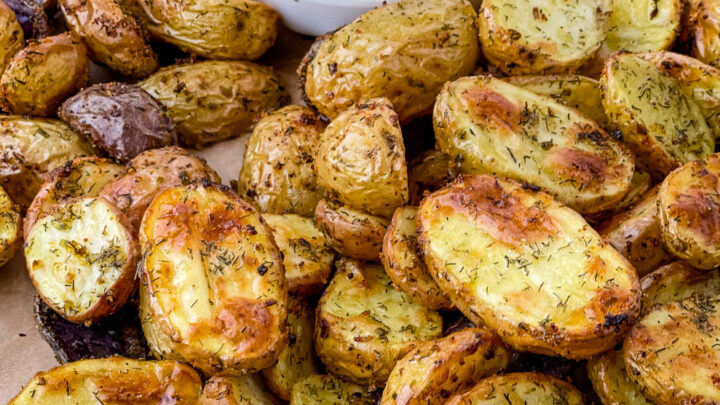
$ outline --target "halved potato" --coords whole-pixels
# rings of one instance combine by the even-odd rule
[[[682,262],[678,261],[661,267],[642,278],[640,282],[643,293],[643,314],[650,312],[655,304],[664,304],[670,302],[674,302],[701,295],[720,295],[720,271],[716,270],[710,271],[704,271],[698,270]]]
[[[254,372],[272,365],[287,342],[286,317],[287,292],[281,255],[274,243],[270,232],[255,209],[224,186],[206,183],[170,188],[159,194],[148,208],[140,227],[140,241],[144,254],[141,262],[140,319],[151,351],[158,358],[181,359],[209,375],[223,371],[234,373]]]
[[[3,188],[0,185],[0,267],[13,258],[23,243],[22,222],[22,217],[17,206],[13,202]]]
[[[14,12],[4,2],[0,2],[0,72],[3,71],[13,56],[24,47],[25,42],[22,28],[19,23]]]
[[[406,293],[414,300],[431,309],[452,309],[453,305],[451,301],[439,287],[428,271],[427,267],[419,254],[418,238],[417,208],[405,206],[397,209],[384,236],[380,257],[384,267],[393,284]]]
[[[484,0],[479,11],[479,31],[483,54],[489,62],[507,74],[540,74],[568,72],[578,68],[595,53],[605,39],[608,26],[608,15],[611,9],[611,2],[607,0],[584,0],[571,2],[539,0]]]
[[[386,405],[395,404],[416,405],[442,403],[447,397],[448,393],[462,392],[472,387],[483,378],[490,376],[507,367],[510,359],[510,353],[503,345],[499,337],[490,331],[476,328],[468,328],[442,338],[422,344],[411,351],[398,361],[390,375],[383,393],[381,404]]]
[[[649,173],[637,167],[633,175],[629,193],[611,210],[616,213],[622,211],[638,203],[641,199],[650,189],[653,183]]]
[[[604,405],[655,405],[644,396],[639,388],[633,384],[628,377],[627,369],[624,362],[621,350],[610,350],[610,351],[600,354],[588,360],[587,365],[587,373],[594,389]]]
[[[128,220],[114,205],[100,197],[80,197],[57,205],[43,217],[37,220],[25,237],[25,254],[27,269],[36,290],[45,303],[67,320],[76,323],[91,323],[113,313],[122,307],[136,287],[135,272],[140,253]]]
[[[387,230],[388,223],[386,219],[366,214],[332,202],[321,200],[317,205],[315,212],[315,222],[317,227],[324,235],[328,244],[335,250],[345,256],[359,259],[376,261],[379,259],[384,235]]]
[[[684,29],[687,36],[692,54],[696,58],[706,63],[720,68],[720,2],[717,0],[690,0],[685,2],[685,25]]]
[[[315,375],[306,378],[295,384],[292,391],[292,396],[290,401],[290,405],[377,405],[377,398],[369,392],[363,387],[331,375]]]
[[[485,405],[530,404],[556,404],[579,405],[584,404],[582,393],[570,384],[559,379],[538,372],[520,372],[493,376],[483,380],[468,392],[453,396],[445,405]]]
[[[720,352],[716,349],[720,338],[720,296],[698,295],[685,300],[656,305],[632,328],[624,343],[623,354],[629,377],[651,401],[660,404],[677,404],[700,403],[707,404],[720,402]]]
[[[269,227],[272,233],[275,242],[283,256],[286,283],[289,292],[302,295],[311,295],[322,290],[331,274],[335,253],[323,234],[315,226],[312,219],[291,214],[279,215],[263,214],[262,217]]]
[[[411,161],[408,165],[409,203],[416,206],[421,201],[424,196],[425,191],[434,191],[452,181],[460,173],[454,161],[450,159],[447,155],[437,150],[433,149],[425,152]]]
[[[706,157],[714,151],[714,136],[707,124],[701,109],[685,91],[682,84],[677,80],[666,74],[652,63],[636,55],[619,51],[607,60],[601,80],[603,88],[603,104],[610,120],[620,128],[623,134],[623,138],[635,152],[639,165],[650,173],[656,179],[660,179],[675,168],[689,161]]]
[[[101,404],[123,404],[150,405],[165,403],[170,400],[177,405],[194,405],[198,403],[202,388],[202,380],[195,370],[188,366],[174,361],[143,361],[119,357],[83,360],[59,366],[35,375],[17,396],[10,401],[9,405],[49,404],[58,405]]]
[[[425,198],[419,207],[420,243],[425,261],[431,274],[465,316],[478,325],[484,325],[499,334],[503,340],[517,350],[575,358],[585,358],[611,348],[636,319],[640,311],[640,294],[637,276],[633,268],[622,255],[606,244],[579,214],[559,203],[546,193],[532,190],[512,180],[485,175],[462,178]]]
[[[206,382],[202,392],[202,396],[199,403],[201,405],[280,405],[280,402],[269,392],[268,392],[259,376],[255,375],[215,375]]]
[[[315,331],[315,346],[318,355],[330,372],[364,385],[383,386],[396,362],[418,343],[440,337],[442,332],[442,320],[439,314],[414,302],[404,293],[392,288],[390,280],[381,265],[343,258],[336,262],[336,272],[318,304]]]
[[[563,105],[552,99],[489,76],[465,77],[446,85],[438,97],[433,117],[436,138],[439,148],[458,163],[461,171],[468,174],[489,173],[515,178],[545,189],[564,203],[584,214],[596,213],[612,207],[624,197],[629,190],[634,169],[634,157],[621,143],[611,137],[593,121],[574,109]]]

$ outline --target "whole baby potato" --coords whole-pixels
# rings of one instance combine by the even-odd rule
[[[24,45],[24,37],[22,29],[14,13],[4,2],[0,2],[0,71],[4,70],[13,55],[22,49]]]
[[[23,31],[25,39],[40,39],[49,35],[51,30],[46,12],[44,7],[50,7],[54,0],[2,0],[14,13]]]

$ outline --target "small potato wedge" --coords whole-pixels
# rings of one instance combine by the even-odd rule
[[[645,194],[649,191],[653,183],[649,173],[637,167],[633,175],[629,193],[611,210],[616,213],[617,213],[631,207],[640,201]]]
[[[498,333],[505,342],[516,350],[581,359],[612,348],[638,317],[640,310],[640,291],[636,272],[623,256],[605,243],[580,215],[559,203],[546,193],[532,190],[514,181],[487,175],[477,175],[460,179],[425,198],[418,209],[421,250],[431,275],[463,314],[477,325],[483,325]]]
[[[424,196],[425,191],[434,191],[440,188],[456,178],[459,173],[455,163],[446,154],[434,149],[425,152],[411,161],[408,165],[409,203],[414,206],[418,205]]]
[[[281,403],[267,389],[258,375],[221,375],[215,375],[208,380],[202,390],[202,396],[199,403],[201,405],[280,405]]]
[[[256,120],[262,112],[278,108],[288,103],[289,98],[277,75],[269,68],[249,62],[235,61],[206,61],[190,64],[172,65],[164,68],[137,84],[165,106],[168,116],[175,122],[180,143],[186,146],[197,146],[218,142],[222,140],[241,135],[249,131]]]
[[[445,405],[495,405],[518,404],[554,404],[558,403],[570,405],[584,405],[582,393],[565,381],[537,372],[521,372],[498,375],[484,379],[477,385],[466,393],[455,395]]]
[[[223,186],[206,183],[170,188],[159,194],[148,208],[142,221],[139,238],[144,254],[141,263],[140,318],[151,352],[158,358],[184,360],[209,376],[223,371],[238,374],[258,371],[273,364],[287,343],[286,316],[287,290],[285,286],[282,258],[267,227],[253,207]]]
[[[336,251],[345,256],[365,260],[379,260],[384,235],[387,231],[388,221],[382,218],[363,213],[344,206],[321,200],[316,207],[315,216],[315,224],[325,237],[329,245]]]
[[[24,38],[23,31],[14,13],[4,2],[0,2],[0,72],[2,72],[8,64],[13,56],[24,47],[25,43]]]
[[[596,52],[605,39],[608,25],[608,15],[613,4],[607,0],[584,0],[571,2],[534,0],[484,0],[479,11],[479,36],[483,54],[490,63],[508,75],[561,73],[577,69]]]
[[[634,169],[634,157],[621,143],[611,137],[593,121],[578,111],[550,99],[488,75],[463,78],[445,85],[437,100],[433,116],[434,130],[439,148],[457,162],[461,171],[467,174],[489,173],[513,178],[541,187],[572,208],[584,214],[597,213],[612,207],[628,193]]]
[[[25,255],[27,270],[36,290],[45,303],[67,320],[76,323],[93,323],[119,310],[126,302],[136,287],[135,273],[140,252],[127,219],[116,207],[103,198],[81,197],[57,205],[52,211],[35,222],[25,239]]]
[[[23,244],[22,221],[22,217],[17,206],[13,202],[3,188],[0,185],[0,267],[4,265],[13,258]]]
[[[690,0],[685,2],[685,8],[684,12],[686,17],[684,29],[688,38],[690,50],[693,56],[703,62],[718,68],[720,68],[720,2],[717,0]]]
[[[318,184],[332,200],[337,200],[351,208],[364,211],[370,214],[387,218],[391,217],[396,208],[408,202],[408,182],[404,143],[397,115],[388,99],[373,99],[354,105],[336,117],[321,135],[316,149],[314,165]]]
[[[612,350],[598,355],[588,360],[587,365],[587,373],[594,389],[604,405],[653,405],[655,404],[644,396],[639,388],[632,383],[628,376],[628,372],[624,362],[621,350]]]
[[[62,102],[87,84],[89,64],[85,45],[69,33],[64,33],[32,42],[23,49],[14,55],[0,77],[0,108],[9,113],[40,116],[54,115]]]
[[[448,393],[462,392],[472,387],[482,379],[490,376],[507,367],[510,359],[510,352],[504,347],[500,338],[490,331],[476,328],[468,328],[442,338],[422,344],[411,351],[398,361],[390,375],[383,393],[381,405],[399,404],[414,405],[441,403],[447,398]]]
[[[256,125],[248,141],[238,181],[238,191],[241,196],[257,204],[261,212],[273,214],[294,214],[306,216],[312,216],[321,195],[318,191],[313,165],[313,160],[319,137],[325,128],[325,124],[314,110],[303,106],[292,105],[284,107],[263,117]]]
[[[410,296],[414,300],[431,309],[453,309],[454,307],[451,301],[439,287],[428,271],[427,267],[419,254],[418,238],[417,208],[405,206],[397,209],[384,236],[380,257],[384,267],[393,284]]]
[[[170,400],[177,405],[194,405],[198,403],[202,388],[202,380],[195,370],[188,366],[174,361],[142,361],[118,357],[84,360],[70,363],[36,374],[16,397],[10,401],[9,405],[51,404],[58,405],[99,404],[118,404],[155,405]]]
[[[682,262],[678,261],[661,267],[642,278],[640,282],[643,293],[643,315],[649,313],[655,304],[662,304],[679,301],[701,295],[720,295],[720,274],[719,270],[705,271],[696,269]]]
[[[331,375],[315,375],[306,378],[295,384],[292,391],[292,396],[290,401],[290,405],[377,405],[377,398],[363,387]]]
[[[391,281],[380,265],[343,258],[336,262],[336,273],[321,298],[316,308],[315,345],[317,354],[332,374],[348,378],[356,383],[378,387],[384,385],[397,361],[419,343],[440,337],[442,332],[442,320],[439,314],[414,302],[404,293],[391,287]]]
[[[299,216],[293,214],[281,215],[263,214],[262,217],[270,229],[275,242],[283,256],[286,283],[289,292],[300,295],[311,295],[321,291],[327,283],[331,273],[335,255],[334,251],[327,241],[324,235],[315,226],[312,219]]]

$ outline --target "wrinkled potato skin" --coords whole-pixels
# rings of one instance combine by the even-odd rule
[[[256,204],[261,212],[275,214],[294,214],[311,217],[321,196],[317,189],[317,184],[312,164],[318,139],[326,126],[316,112],[308,107],[292,105],[284,107],[263,117],[256,125],[249,139],[238,181],[238,191],[240,195]]]
[[[663,304],[671,302],[675,302],[702,295],[720,295],[720,274],[717,270],[709,271],[704,271],[696,269],[683,262],[677,261],[661,267],[642,278],[640,282],[643,293],[643,310],[642,315],[649,313],[655,304]]]
[[[387,230],[388,221],[383,218],[370,215],[333,203],[321,200],[316,207],[315,220],[317,228],[324,234],[328,244],[335,250],[342,255],[358,259],[377,261],[380,255],[383,237]]]
[[[455,163],[448,156],[441,152],[433,149],[425,152],[411,161],[408,165],[409,203],[414,206],[418,205],[424,196],[425,191],[435,191],[453,180],[460,172]]]
[[[39,116],[53,115],[64,99],[70,96],[87,84],[89,64],[86,47],[71,34],[65,33],[46,38],[31,43],[13,56],[4,72],[0,78],[0,106],[4,111],[15,114],[21,114]]]
[[[243,134],[249,130],[263,111],[276,109],[288,103],[289,98],[278,78],[271,69],[250,62],[234,61],[207,61],[189,64],[173,65],[164,68],[137,84],[165,106],[168,115],[176,124],[180,143],[187,146],[197,146],[216,142]]]
[[[22,217],[18,208],[13,202],[3,188],[0,185],[0,268],[13,258],[22,245],[23,241],[22,222]]]
[[[490,377],[483,380],[468,392],[451,397],[445,405],[493,405],[516,404],[553,404],[558,402],[569,405],[584,405],[582,393],[565,381],[537,372],[523,372],[521,373],[512,373]]]
[[[621,350],[612,350],[598,355],[588,360],[587,365],[587,373],[590,380],[595,391],[600,398],[603,405],[654,405],[651,401],[647,399],[633,383],[629,379]]]
[[[326,116],[334,118],[353,104],[377,97],[386,97],[390,99],[403,123],[416,116],[424,115],[430,112],[436,96],[445,82],[471,73],[478,57],[479,49],[477,41],[476,14],[471,5],[465,0],[430,0],[421,2],[402,0],[372,10],[329,36],[320,38],[320,42],[316,44],[300,66],[301,85],[310,103]]]
[[[22,29],[14,13],[4,2],[0,2],[0,72],[2,72],[10,61],[13,56],[24,47],[24,37]]]
[[[315,375],[306,378],[298,382],[292,389],[292,396],[290,400],[290,405],[377,405],[377,398],[363,387],[331,375]]]
[[[68,26],[85,44],[92,59],[107,66],[123,75],[138,78],[144,77],[154,72],[158,67],[157,57],[151,47],[146,43],[141,29],[132,17],[125,15],[119,4],[114,0],[58,0]]]
[[[212,377],[205,383],[199,405],[282,405],[266,388],[258,375],[224,375],[220,374]]]

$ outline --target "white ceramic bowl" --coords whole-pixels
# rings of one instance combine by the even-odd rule
[[[263,0],[269,5],[276,9],[282,16],[286,25],[291,29],[302,34],[317,36],[330,32],[352,21],[359,16],[376,7],[382,5],[383,0]],[[387,0],[388,4],[398,0]]]

